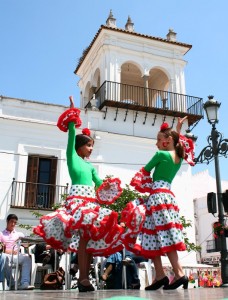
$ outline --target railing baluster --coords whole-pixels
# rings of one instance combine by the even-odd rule
[[[172,92],[147,88],[140,86],[136,86],[128,84],[116,83],[118,82],[105,81],[96,92],[95,96],[99,103],[98,102],[99,107],[105,106],[104,101],[111,101],[116,102],[117,107],[119,102],[138,105],[147,108],[160,109],[170,111],[182,113],[186,113],[194,116],[198,116],[198,118],[203,116],[203,99],[201,98]],[[148,107],[145,101],[145,91],[148,96]],[[162,102],[163,99],[167,99],[165,108]],[[129,108],[134,110],[134,107]]]
[[[38,183],[28,182],[20,182],[13,179],[11,186],[11,204],[10,202],[11,207],[25,208],[34,209],[52,209],[53,204],[61,202],[61,194],[67,194],[68,189],[68,185],[64,186],[49,184]]]

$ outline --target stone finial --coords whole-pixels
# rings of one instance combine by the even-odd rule
[[[131,19],[129,15],[128,18],[127,22],[125,26],[125,30],[132,32],[134,31],[134,24]]]
[[[172,41],[175,42],[176,40],[176,35],[177,35],[174,31],[174,30],[170,28],[168,34],[166,36],[168,41]]]
[[[109,27],[116,28],[116,20],[113,16],[112,10],[111,9],[108,17],[106,21],[106,25]]]

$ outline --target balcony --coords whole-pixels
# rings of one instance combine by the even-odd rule
[[[104,107],[113,107],[118,109],[120,108],[129,110],[140,111],[147,113],[153,113],[167,116],[180,117],[188,116],[188,122],[190,126],[199,121],[203,116],[203,99],[201,98],[165,91],[147,88],[114,82],[109,81],[105,81],[95,93],[95,98],[97,101],[97,106],[100,110]],[[89,102],[85,107],[90,107],[91,103]]]
[[[65,186],[29,182],[22,182],[13,180],[11,188],[11,196],[10,207],[13,208],[37,209],[42,210],[53,210],[53,206],[62,202],[63,196],[68,193],[68,184]]]

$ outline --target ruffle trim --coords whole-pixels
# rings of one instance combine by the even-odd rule
[[[105,180],[97,190],[96,192],[97,198],[99,204],[109,204],[109,205],[113,203],[120,197],[122,193],[122,189],[120,185],[121,183],[120,179],[118,178],[107,178],[109,179]],[[107,182],[110,186],[110,187],[108,190],[106,189]]]
[[[154,189],[150,190],[150,195],[158,193],[169,193],[170,194],[174,197],[175,197],[174,193],[170,190],[162,188],[156,188],[158,189]]]
[[[131,246],[126,245],[126,249],[138,255],[148,258],[152,258],[158,256],[165,256],[168,252],[175,251],[186,251],[186,245],[182,242],[180,242],[180,243],[169,246],[163,247],[161,249],[157,250],[146,250],[137,245],[136,244],[134,248],[129,247]]]
[[[65,202],[65,204],[64,204],[66,209],[71,209],[74,204],[75,206],[75,199],[79,199],[85,201],[87,202],[85,203],[92,202],[90,203],[95,203],[96,201],[96,199],[91,197],[76,195],[71,195],[73,196],[68,196]]]
[[[144,223],[146,216],[146,206],[143,204],[141,204],[137,206],[136,205],[134,202],[129,202],[122,211],[121,214],[121,222],[125,223],[126,227],[130,230],[131,234],[136,234],[140,232]],[[137,199],[142,203],[143,203],[143,199]]]
[[[166,231],[171,229],[174,228],[178,229],[183,230],[183,225],[178,223],[168,223],[168,224],[157,226],[156,225],[156,229],[152,230],[151,229],[143,228],[142,233],[153,235],[156,235],[158,231]]]
[[[180,134],[179,136],[179,140],[180,142],[183,146],[185,151],[185,155],[184,159],[186,160],[189,165],[193,166],[195,165],[194,158],[194,144],[192,140],[192,139],[186,137]]]
[[[147,209],[147,214],[152,214],[153,212],[165,210],[171,210],[179,212],[179,207],[177,205],[169,204],[159,204],[155,206],[151,206],[150,209]]]
[[[54,249],[61,249],[65,251],[72,251],[77,252],[77,249],[71,248],[72,238],[76,233],[86,240],[95,242],[103,240],[105,245],[104,249],[99,247],[94,249],[93,245],[86,250],[98,256],[109,255],[123,249],[123,245],[120,241],[120,236],[124,233],[124,228],[118,224],[118,213],[110,210],[110,214],[103,216],[102,220],[98,220],[98,219],[102,213],[102,207],[95,203],[91,204],[88,199],[79,199],[78,203],[73,201],[80,197],[76,196],[70,196],[69,210],[72,212],[68,213],[64,208],[59,209],[52,213],[41,217],[39,225],[34,228],[33,232],[41,237],[49,244],[51,244]],[[64,233],[57,236],[51,234],[50,229],[47,235],[48,223],[53,220],[52,226],[57,225],[57,229]],[[76,219],[73,214],[78,214]],[[88,221],[88,215],[89,217],[89,224]],[[54,220],[56,220],[56,224]],[[117,244],[121,243],[121,245]]]
[[[58,240],[53,237],[47,238],[46,235],[45,230],[44,232],[43,227],[42,225],[38,225],[33,229],[33,233],[42,237],[45,242],[50,245],[55,249],[57,250],[62,249],[63,251],[67,251],[68,249],[68,247],[64,246],[64,244],[62,240]]]
[[[60,115],[59,120],[58,118],[57,126],[61,131],[66,132],[68,131],[68,126],[69,122],[73,122],[74,123],[76,128],[80,127],[82,123],[81,119],[80,118],[80,110],[76,108],[72,108],[68,109]]]
[[[150,172],[147,172],[143,166],[135,175],[132,179],[130,183],[130,185],[134,187],[138,192],[143,193],[149,192],[151,191],[151,187],[153,182],[151,176],[150,177]]]

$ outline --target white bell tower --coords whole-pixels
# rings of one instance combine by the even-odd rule
[[[177,34],[170,28],[166,38],[155,37],[146,34],[138,33],[134,30],[134,24],[129,15],[124,29],[118,28],[111,9],[105,25],[101,26],[90,44],[84,51],[76,68],[75,72],[80,78],[78,85],[81,91],[80,108],[91,108],[96,103],[98,110],[107,109],[113,107],[120,109],[125,108],[142,111],[148,113],[153,113],[171,116],[178,116],[182,117],[188,115],[189,127],[201,119],[203,114],[202,109],[202,98],[190,96],[186,95],[185,80],[184,70],[186,63],[184,56],[191,48],[191,45],[177,41]],[[89,101],[96,99],[92,105]]]

